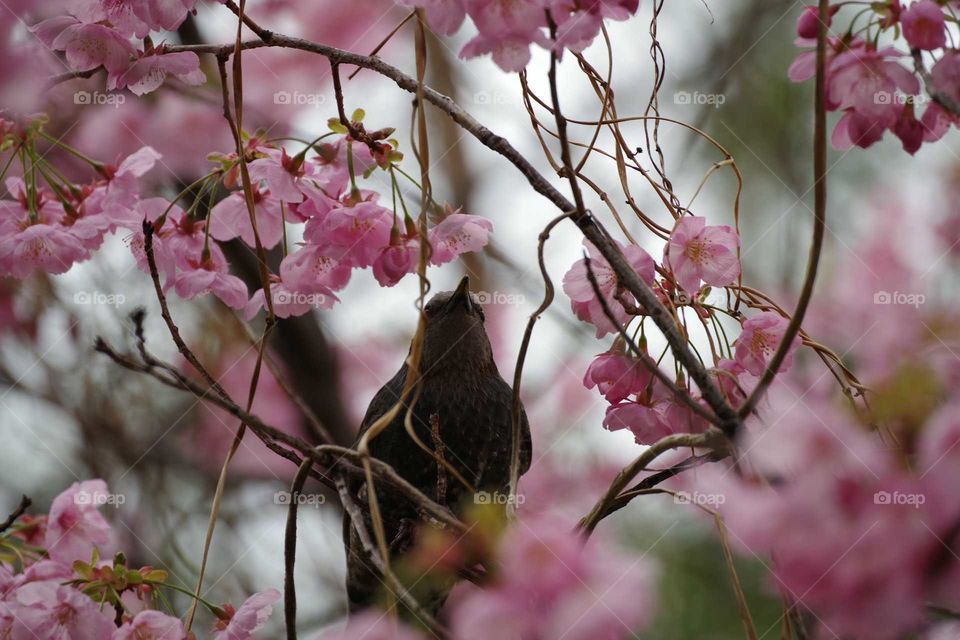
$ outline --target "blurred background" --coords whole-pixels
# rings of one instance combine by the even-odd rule
[[[98,335],[118,346],[132,345],[130,312],[144,306],[149,348],[167,361],[181,363],[162,323],[149,279],[138,269],[121,236],[115,236],[93,258],[62,276],[0,281],[0,512],[10,511],[25,493],[42,513],[52,497],[77,480],[102,477],[126,502],[108,513],[133,563],[163,567],[187,589],[195,583],[215,480],[238,423],[220,410],[119,368],[91,349]],[[795,54],[794,25],[803,5],[785,0],[746,0],[736,3],[678,0],[661,7],[655,35],[663,56],[660,113],[706,131],[733,155],[744,176],[740,213],[745,280],[789,309],[803,273],[812,216],[812,83],[794,85],[785,74]],[[910,157],[891,136],[870,153],[830,151],[829,229],[819,305],[809,323],[812,334],[852,362],[863,330],[854,332],[835,316],[856,295],[873,295],[876,255],[896,255],[904,271],[918,270],[930,298],[951,296],[959,230],[956,185],[960,171],[957,137],[952,135]],[[45,92],[43,78],[63,70],[52,55],[39,55],[25,26],[61,12],[57,2],[21,2],[0,9],[7,51],[0,69],[0,108],[49,113],[51,131],[91,157],[110,162],[148,144],[164,155],[148,178],[155,193],[170,196],[208,171],[207,154],[232,149],[211,58],[202,60],[210,82],[198,88],[169,83],[143,99],[118,93],[102,104],[83,104],[77,93],[102,91],[103,76],[67,82]],[[436,199],[495,221],[489,249],[428,273],[434,290],[448,290],[466,272],[487,301],[487,321],[501,373],[511,381],[525,323],[544,295],[536,258],[538,233],[557,213],[512,167],[430,108],[432,174]],[[573,520],[584,514],[619,468],[640,452],[629,433],[603,430],[604,399],[581,385],[587,363],[610,345],[573,316],[561,291],[536,327],[521,389],[535,438],[535,464],[521,485],[529,509],[559,509]],[[285,376],[342,444],[350,444],[370,397],[400,366],[416,324],[417,281],[411,277],[386,290],[364,271],[356,274],[334,309],[281,322],[270,344]],[[603,524],[627,545],[661,560],[661,614],[647,637],[708,640],[743,637],[734,594],[712,524],[660,495],[637,500]],[[288,487],[296,469],[247,435],[231,468],[204,589],[207,600],[238,602],[253,591],[282,586],[282,546],[286,507],[274,495]],[[247,129],[265,128],[271,136],[317,137],[336,113],[327,61],[304,53],[261,49],[243,54]],[[453,39],[430,38],[428,82],[515,145],[563,190],[531,127],[517,75],[504,74],[488,59],[458,60],[456,53],[471,34],[467,26]],[[383,0],[318,1],[250,0],[247,11],[266,28],[369,54],[407,13]],[[297,574],[301,629],[310,633],[336,621],[345,611],[339,505],[331,495],[324,503],[302,509]],[[733,224],[737,181],[729,166],[715,170],[689,205],[721,153],[689,129],[663,122],[658,133],[665,169],[682,204],[715,224]],[[241,326],[218,302],[187,303],[171,298],[172,312],[189,343],[234,397],[244,397],[256,357]],[[609,24],[617,108],[621,117],[644,114],[654,81],[650,21],[656,5],[646,1],[635,19]],[[347,109],[364,108],[368,128],[396,127],[410,173],[417,171],[410,148],[411,95],[365,70],[344,86]],[[758,630],[778,634],[782,606],[763,577],[760,560],[737,560]],[[236,19],[219,4],[207,1],[167,42],[230,42]],[[253,411],[272,424],[309,439],[307,426],[268,371],[262,378]],[[601,106],[571,55],[561,66],[560,87],[567,118],[596,120]],[[561,224],[546,245],[545,260],[555,284],[582,254],[580,233]],[[627,214],[614,161],[593,153],[583,170]],[[629,176],[635,206],[669,228],[669,214],[640,174]],[[405,26],[379,55],[413,74],[412,24]],[[535,51],[526,79],[534,93],[547,97],[545,51]],[[664,245],[629,214],[623,224],[653,256],[660,257]],[[253,285],[257,274],[249,252],[235,245],[227,250],[237,273]],[[639,122],[621,127],[648,167],[652,149]],[[601,37],[584,54],[603,75],[607,72],[607,51]],[[617,225],[601,198],[588,192],[588,205],[611,230]],[[806,356],[800,363],[812,378],[822,374],[822,364]],[[573,126],[573,139],[588,144],[594,129]],[[894,216],[908,233],[890,237]],[[59,166],[82,170],[65,155]],[[612,147],[605,132],[598,145]],[[664,347],[651,338],[651,353]]]

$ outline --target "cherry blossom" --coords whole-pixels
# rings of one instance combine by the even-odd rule
[[[420,248],[419,237],[414,229],[413,234],[400,234],[395,228],[391,230],[391,236],[389,245],[382,249],[372,265],[373,274],[379,284],[385,287],[391,287],[398,283],[406,274],[414,272],[419,264]]]
[[[318,225],[312,220],[308,223],[304,237],[311,242],[328,243],[344,250],[344,259],[355,267],[369,267],[376,260],[381,250],[389,244],[394,215],[392,211],[372,201],[365,201],[352,206],[340,206],[332,209]]]
[[[820,21],[819,16],[819,8],[816,6],[806,6],[798,19],[797,26],[797,33],[800,38],[807,39],[816,39],[818,34]],[[832,18],[841,7],[838,5],[830,5],[826,25],[829,29],[832,23]]]
[[[151,170],[162,157],[156,150],[149,146],[145,146],[126,157],[118,166],[108,165],[104,166],[101,172],[106,176],[106,181],[103,206],[104,212],[111,220],[114,226],[130,221],[132,213],[140,197],[140,187],[139,180]],[[133,219],[141,217],[133,213]]]
[[[568,0],[553,0],[549,5],[552,17],[557,27],[557,35],[554,49],[568,49],[575,52],[580,52],[592,43],[597,36],[604,19],[625,20],[634,15],[639,7],[639,0],[590,0],[586,1]]]
[[[277,198],[289,203],[298,203],[303,201],[305,194],[309,194],[313,188],[306,179],[314,170],[313,165],[295,157],[289,156],[285,150],[268,149],[265,157],[256,159],[247,166],[252,180],[264,181],[269,189]]]
[[[489,242],[489,234],[493,232],[493,222],[480,216],[458,213],[450,213],[437,225],[428,231],[428,239],[432,248],[430,263],[436,265],[441,265],[451,261],[461,254],[480,250]]]
[[[531,61],[530,44],[537,43],[546,48],[550,46],[549,40],[541,29],[547,25],[542,3],[538,0],[515,0],[507,3],[491,0],[465,0],[464,4],[479,33],[464,45],[459,57],[469,58],[491,53],[494,61],[502,70],[509,72],[519,72]]]
[[[297,251],[288,255],[280,264],[280,274],[282,281],[295,290],[311,293],[323,293],[343,289],[349,282],[351,275],[351,265],[344,259],[345,253],[341,249],[319,245],[308,244]]]
[[[229,605],[225,606],[226,618],[220,619],[216,625],[213,636],[213,640],[252,640],[254,632],[261,628],[269,618],[272,613],[274,604],[280,599],[281,593],[275,589],[269,589],[250,596],[236,611]]]
[[[132,620],[126,622],[120,627],[115,630],[110,638],[112,640],[184,640],[186,636],[182,621],[178,618],[170,616],[155,610],[145,610],[136,614]]]
[[[225,241],[239,236],[247,244],[252,247],[256,247],[256,239],[250,219],[244,192],[240,191],[232,194],[215,205],[211,213],[210,222],[210,235],[218,240]],[[264,248],[271,249],[281,242],[284,233],[283,222],[284,213],[282,209],[281,200],[275,197],[267,189],[258,189],[253,192],[254,207],[257,225],[257,233]]]
[[[208,255],[202,255],[197,258],[186,258],[173,282],[176,292],[180,297],[188,299],[212,293],[228,306],[238,310],[244,308],[248,300],[248,292],[245,283],[239,278],[229,273],[227,262],[219,247],[211,245]]]
[[[955,105],[960,104],[960,54],[955,49],[944,53],[931,70],[931,75],[936,92],[945,96]]]
[[[102,610],[90,597],[71,587],[59,585],[54,581],[30,582],[17,589],[8,602],[13,615],[10,637],[14,640],[38,638],[71,638],[95,640],[110,638],[113,629],[112,614],[109,610]]]
[[[903,35],[912,48],[927,50],[934,50],[946,46],[946,26],[943,10],[939,4],[933,0],[920,0],[910,5],[908,9],[901,14],[900,20],[903,30]]]
[[[427,19],[433,30],[442,35],[450,36],[458,31],[466,16],[466,10],[464,6],[464,0],[401,0],[402,5],[416,7],[422,7],[426,11]]]
[[[762,375],[769,361],[778,348],[783,339],[788,320],[773,312],[764,312],[744,321],[741,334],[736,341],[735,361],[752,375]],[[779,369],[781,373],[791,367],[794,355],[801,342],[799,337],[795,337]]]
[[[586,260],[580,260],[573,265],[563,278],[563,290],[570,297],[573,311],[578,318],[595,326],[597,338],[618,331],[605,315],[601,304],[587,275]],[[603,296],[615,320],[622,325],[631,317],[618,297],[618,282],[614,271],[592,243],[584,239],[584,246],[591,260],[590,268],[596,280],[600,292]],[[653,285],[655,265],[649,254],[639,246],[633,245],[624,246],[618,243],[628,262],[642,279],[649,284]],[[620,296],[628,300],[633,297],[624,291]]]
[[[721,286],[733,283],[740,272],[740,263],[736,252],[739,246],[739,236],[731,226],[707,226],[705,217],[684,216],[677,223],[672,233],[667,247],[665,260],[669,265],[680,287],[690,294],[695,294],[700,288],[700,281],[716,286]]]
[[[893,59],[903,55],[893,48],[875,49],[869,46],[864,48],[852,48],[841,53],[832,61],[829,82],[830,101],[835,101],[841,109],[853,109],[861,116],[870,120],[882,129],[890,127],[897,118],[898,90],[909,96],[918,94],[920,88],[919,81],[915,75]]]
[[[33,28],[38,37],[54,50],[63,50],[68,64],[74,71],[87,71],[103,66],[111,74],[117,74],[126,69],[131,58],[136,55],[136,50],[125,35],[103,24],[86,23],[69,16],[51,18],[37,25]]]
[[[113,552],[114,538],[111,527],[98,510],[98,506],[105,503],[105,499],[109,494],[106,483],[100,479],[74,483],[56,497],[51,505],[45,537],[46,547],[52,559],[68,564],[76,560],[89,561],[95,548],[105,555]]]
[[[199,64],[199,59],[194,52],[181,52],[165,53],[162,48],[142,53],[122,74],[108,74],[107,88],[111,90],[126,88],[138,96],[152,92],[161,86],[168,75],[173,75],[188,85],[200,85],[206,81],[206,77]]]
[[[704,420],[698,416],[658,379],[654,379],[646,392],[639,394],[635,401],[627,400],[619,402],[608,407],[603,422],[603,427],[610,431],[626,429],[632,432],[638,444],[651,444],[664,437],[676,433],[702,432],[707,426]]]
[[[615,404],[625,400],[628,396],[643,392],[650,382],[652,375],[647,367],[636,359],[629,356],[611,351],[597,356],[589,366],[583,380],[584,386],[588,388],[597,387],[598,391],[610,402]]]
[[[571,525],[548,516],[521,519],[505,533],[498,546],[501,570],[487,589],[465,588],[452,603],[453,611],[451,621],[455,636],[460,640],[488,638],[491,628],[503,637],[588,639],[593,638],[629,638],[651,621],[655,598],[655,568],[648,560],[629,558],[602,537],[585,546]]]

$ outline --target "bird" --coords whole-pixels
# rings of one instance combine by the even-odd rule
[[[469,290],[469,278],[464,276],[455,290],[436,293],[424,306],[425,322],[422,345],[420,393],[413,395],[412,423],[419,440],[440,454],[476,491],[475,495],[431,454],[423,450],[410,436],[403,425],[408,406],[407,402],[382,432],[369,442],[369,455],[391,465],[399,475],[430,498],[458,513],[465,504],[477,501],[477,494],[508,496],[512,445],[513,388],[499,374],[484,323],[486,318],[478,297]],[[344,514],[343,535],[347,558],[346,588],[350,613],[378,604],[383,594],[383,578],[372,564],[348,515]],[[417,529],[425,519],[404,497],[392,496],[377,483],[377,498],[392,563],[414,547]],[[397,404],[409,374],[407,358],[396,374],[375,394],[362,421],[354,449],[372,424]],[[525,473],[531,465],[532,445],[527,415],[520,405],[520,474]],[[358,481],[350,488],[358,504],[364,506],[364,523],[372,541],[373,536],[365,483]],[[434,616],[445,600],[447,589],[433,595],[432,601],[419,603]]]

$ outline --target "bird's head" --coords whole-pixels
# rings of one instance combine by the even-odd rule
[[[465,276],[454,291],[440,292],[434,295],[425,306],[426,322],[423,346],[423,371],[428,373],[432,370],[448,370],[452,367],[483,367],[493,364],[492,349],[484,327],[484,312],[476,297],[469,289],[469,278]]]

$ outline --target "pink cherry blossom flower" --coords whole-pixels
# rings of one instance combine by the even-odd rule
[[[230,195],[213,207],[210,219],[210,235],[218,240],[225,241],[240,236],[245,243],[252,247],[256,246],[256,239],[250,219],[245,196],[241,190]],[[281,209],[281,200],[272,195],[269,190],[257,189],[253,192],[258,234],[263,247],[270,249],[276,246],[282,240],[284,231],[283,222],[284,213]]]
[[[706,218],[696,216],[684,216],[677,223],[671,235],[666,254],[666,261],[671,269],[680,287],[693,296],[699,291],[701,280],[707,284],[715,286],[723,286],[732,283],[740,273],[740,264],[736,252],[739,245],[739,236],[731,226],[706,226]]]
[[[563,278],[563,290],[570,297],[573,311],[578,318],[595,326],[597,338],[618,331],[605,315],[601,304],[588,277],[585,259],[573,264]],[[584,245],[591,259],[591,270],[595,277],[598,287],[615,319],[623,326],[631,316],[617,298],[618,282],[614,271],[595,247],[585,239]],[[645,282],[652,285],[654,281],[655,271],[654,261],[645,250],[635,245],[624,246],[618,243],[628,262]],[[624,291],[621,297],[634,303],[630,294]]]
[[[155,610],[145,610],[136,614],[133,619],[125,623],[110,636],[110,640],[185,640],[186,636],[182,621],[178,618],[170,616]]]
[[[313,163],[298,161],[294,157],[290,157],[285,150],[267,149],[267,157],[256,159],[248,165],[250,177],[256,181],[264,181],[269,189],[277,198],[289,203],[299,203],[303,201],[305,194],[310,194],[315,188],[309,183],[308,179],[315,170]]]
[[[914,105],[911,102],[902,107],[901,113],[892,130],[895,135],[900,139],[904,150],[908,153],[912,155],[922,146],[927,132],[923,123],[915,117]]]
[[[394,216],[393,212],[374,202],[361,202],[353,206],[342,206],[332,209],[318,226],[309,222],[304,237],[311,242],[323,242],[331,244],[344,250],[344,259],[354,266],[367,267],[373,264],[382,249],[388,245]]]
[[[868,46],[864,48],[851,48],[841,53],[832,61],[828,88],[831,100],[836,102],[840,109],[853,109],[861,116],[875,122],[882,128],[889,128],[897,120],[899,103],[898,90],[909,96],[918,94],[920,88],[918,77],[892,59],[904,55],[892,47],[879,50]]]
[[[152,30],[159,30],[176,31],[190,12],[194,10],[197,0],[148,0],[140,5],[142,7],[140,15]]]
[[[275,589],[269,589],[250,596],[238,609],[234,610],[232,606],[228,605],[224,607],[228,617],[217,622],[213,636],[213,640],[252,640],[254,632],[261,628],[269,618],[272,613],[274,604],[280,599],[281,593]]]
[[[110,611],[102,608],[88,596],[73,587],[58,585],[55,581],[30,582],[17,589],[8,601],[14,618],[9,637],[15,640],[41,638],[57,639],[98,640],[110,637],[114,628]]]
[[[882,139],[886,127],[882,123],[864,116],[853,109],[848,109],[835,127],[831,137],[831,143],[835,149],[846,150],[856,146],[867,148]]]
[[[129,65],[131,58],[135,56],[136,50],[124,35],[108,26],[101,24],[86,23],[71,17],[56,17],[43,22],[34,27],[34,32],[54,50],[62,50],[71,69],[78,71],[87,71],[102,66],[111,74],[119,73]]]
[[[391,287],[398,283],[406,274],[415,272],[419,263],[420,249],[419,237],[415,234],[402,235],[394,230],[391,234],[390,244],[383,249],[373,264],[373,274],[379,284],[385,287]]]
[[[330,309],[339,299],[331,290],[327,289],[321,291],[305,292],[292,288],[278,277],[272,276],[270,290],[272,298],[274,314],[280,318],[285,318],[303,315],[315,309]],[[265,293],[263,289],[258,289],[244,308],[244,314],[247,319],[251,319],[256,316],[259,311],[266,308]]]
[[[797,392],[774,394],[765,428],[745,431],[741,450],[748,452],[741,462],[750,472],[740,475],[715,466],[698,475],[698,483],[726,499],[719,507],[736,546],[775,558],[772,567],[778,591],[802,602],[832,635],[854,638],[897,638],[917,629],[924,619],[924,605],[931,597],[925,586],[928,568],[941,542],[942,531],[956,519],[939,517],[936,511],[953,500],[938,501],[928,486],[903,472],[880,439],[843,412],[832,408],[829,399],[815,389],[804,391],[805,402],[796,402]],[[818,544],[808,543],[816,531]],[[777,478],[775,488],[765,478]],[[902,495],[909,500],[890,499]]]
[[[372,610],[355,614],[351,614],[344,627],[340,629],[322,633],[317,640],[425,640],[425,636],[408,626],[398,621],[395,617],[378,610]]]
[[[960,54],[955,49],[944,53],[931,70],[931,75],[936,92],[945,96],[955,104],[960,104]]]
[[[480,216],[457,213],[450,213],[440,223],[428,231],[428,239],[432,248],[430,262],[434,265],[441,265],[451,261],[461,254],[481,250],[489,241],[489,235],[493,230],[493,223],[488,219]]]
[[[602,538],[585,545],[568,523],[545,515],[521,519],[507,530],[498,545],[501,571],[486,589],[466,588],[451,601],[451,624],[457,640],[477,640],[490,637],[561,638],[577,640],[630,637],[651,622],[655,600],[655,567],[648,561],[629,558],[614,545]]]
[[[816,39],[818,35],[819,25],[819,10],[817,6],[806,6],[798,19],[797,26],[797,33],[800,38],[809,39]],[[829,28],[832,23],[832,16],[840,9],[840,5],[831,5],[829,8],[828,17],[826,26]]]
[[[187,263],[187,257],[199,256],[204,246],[204,222],[192,220],[179,206],[173,205],[163,198],[148,198],[138,203],[129,219],[122,221],[123,226],[133,231],[126,239],[141,271],[149,274],[149,266],[145,250],[145,237],[143,231],[143,220],[154,224],[153,245],[154,259],[159,273],[166,276],[169,281],[175,278],[178,264],[187,269],[191,268]]]
[[[743,324],[742,331],[735,344],[735,360],[748,372],[757,376],[762,375],[769,361],[780,346],[788,323],[787,319],[773,312],[763,312],[747,320]],[[798,335],[793,341],[780,367],[779,372],[785,371],[791,367],[795,353],[802,342]]]
[[[202,85],[207,79],[200,67],[198,55],[192,52],[181,52],[165,53],[162,46],[157,49],[145,52],[121,74],[112,73],[108,75],[107,86],[109,90],[126,88],[138,96],[152,92],[161,86],[168,75],[172,74],[187,85]]]
[[[575,52],[581,52],[596,38],[604,19],[625,20],[634,15],[639,7],[639,0],[553,0],[549,4],[551,15],[557,27],[557,35],[554,49],[568,49]]]
[[[80,239],[63,226],[39,223],[26,226],[22,231],[0,235],[0,273],[22,279],[37,270],[55,274],[65,273],[77,262],[87,259],[90,253]]]
[[[924,130],[924,142],[934,142],[942,138],[949,130],[951,126],[956,126],[960,125],[960,116],[951,113],[942,108],[939,104],[931,101],[920,120]]]
[[[305,292],[324,292],[342,290],[348,283],[351,276],[351,266],[344,258],[344,250],[310,243],[295,252],[290,254],[280,263],[281,280],[294,290]]]
[[[650,392],[639,394],[636,401],[623,401],[608,407],[603,423],[604,428],[610,431],[626,429],[633,433],[638,444],[651,444],[662,438],[675,433],[701,433],[708,425],[659,380],[653,379]]]
[[[903,29],[903,34],[912,49],[933,50],[946,46],[946,26],[943,10],[939,4],[933,0],[920,0],[910,5],[908,9],[902,13],[900,21]]]
[[[602,426],[609,431],[613,432],[626,429],[633,433],[638,444],[651,444],[664,437],[673,433],[673,429],[666,421],[663,409],[657,402],[642,402],[626,401],[610,405],[606,411]]]
[[[280,275],[272,277],[271,291],[274,311],[277,316],[282,318],[302,315],[314,309],[330,309],[339,299],[333,292],[347,286],[351,275],[351,266],[344,259],[344,250],[333,247],[311,244],[306,246],[284,258],[280,266]],[[265,292],[261,289],[254,293],[245,309],[247,319],[254,317],[265,304]]]
[[[583,380],[584,386],[588,388],[597,387],[599,392],[610,402],[615,404],[624,400],[629,396],[643,392],[650,382],[652,375],[645,365],[632,357],[611,351],[597,356],[592,362],[587,370]]]
[[[248,291],[244,281],[228,272],[228,264],[219,247],[211,244],[208,257],[186,258],[183,264],[178,264],[181,270],[175,276],[173,285],[180,298],[189,299],[212,293],[228,306],[235,309],[243,309],[248,301]]]
[[[103,556],[113,553],[114,535],[111,527],[98,510],[98,505],[105,504],[105,499],[109,494],[106,483],[102,480],[96,479],[73,484],[53,500],[49,513],[45,538],[47,551],[52,559],[68,564],[78,560],[89,562],[94,548],[98,548]]]
[[[142,220],[142,216],[133,212],[140,195],[140,188],[139,179],[149,172],[162,157],[156,150],[149,146],[145,146],[128,156],[117,166],[108,165],[104,167],[103,172],[107,177],[103,206],[104,212],[113,222],[115,226],[124,222],[130,222],[131,215]]]
[[[425,8],[428,22],[433,30],[442,35],[449,36],[454,34],[461,26],[465,18],[466,12],[463,0],[401,0],[400,5]]]
[[[465,0],[465,6],[479,32],[477,36],[467,42],[459,54],[461,58],[470,58],[491,53],[495,63],[505,72],[517,72],[525,68],[531,58],[530,45],[536,43],[547,48],[551,44],[541,29],[546,26],[546,17],[542,3],[538,0],[516,0],[506,3],[495,0]]]

